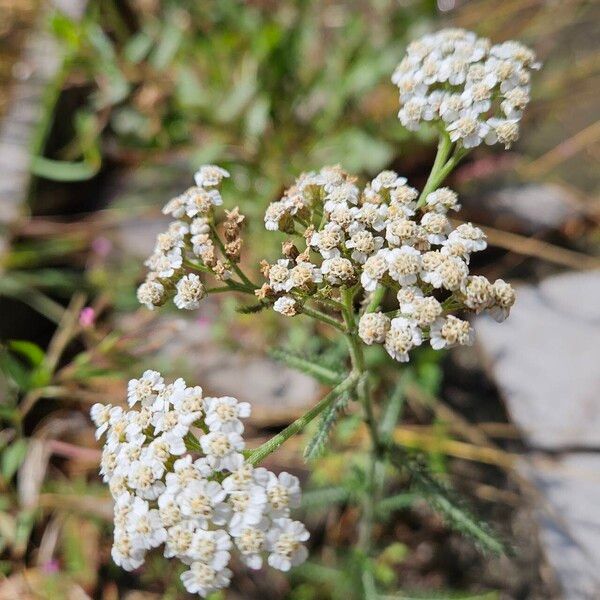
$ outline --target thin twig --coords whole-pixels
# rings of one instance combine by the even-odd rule
[[[546,174],[555,167],[591,145],[594,142],[600,139],[600,120],[598,120],[571,137],[563,141],[539,158],[520,169],[522,173],[529,177],[540,177]]]

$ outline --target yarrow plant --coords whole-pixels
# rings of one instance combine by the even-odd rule
[[[279,200],[268,205],[264,218],[266,230],[286,234],[280,258],[259,264],[264,281],[257,284],[240,266],[244,217],[237,207],[222,213],[221,184],[230,174],[219,166],[205,165],[195,174],[195,185],[167,203],[162,211],[173,219],[166,231],[157,237],[155,250],[145,263],[150,271],[137,292],[140,303],[153,310],[171,300],[178,309],[196,310],[208,294],[230,292],[252,295],[255,301],[242,312],[257,312],[267,308],[287,317],[306,316],[336,330],[347,342],[349,356],[347,373],[335,372],[299,356],[283,356],[288,363],[333,386],[331,391],[304,415],[254,451],[244,451],[242,418],[249,416],[250,406],[230,398],[202,398],[200,388],[188,388],[181,379],[167,386],[159,374],[149,371],[129,385],[130,410],[96,405],[92,411],[99,435],[107,435],[101,471],[115,498],[115,561],[127,569],[139,567],[147,550],[164,544],[164,556],[177,558],[191,567],[181,576],[188,591],[205,594],[228,585],[231,573],[226,566],[234,546],[250,568],[259,568],[266,554],[270,565],[283,571],[305,560],[307,532],[301,522],[291,520],[289,509],[299,505],[299,480],[284,472],[277,477],[256,465],[322,413],[321,424],[307,454],[323,444],[340,408],[350,398],[360,403],[371,441],[370,468],[365,471],[357,549],[366,560],[361,578],[365,598],[377,597],[370,563],[376,500],[386,492],[382,464],[406,470],[425,497],[453,523],[488,549],[499,551],[503,547],[487,530],[451,499],[451,494],[414,461],[414,457],[393,442],[391,432],[400,411],[399,396],[391,392],[365,359],[365,347],[379,344],[398,363],[409,363],[413,349],[427,343],[435,350],[473,343],[473,331],[467,316],[485,311],[500,322],[507,317],[516,298],[511,284],[470,273],[470,255],[486,249],[486,236],[479,227],[451,219],[461,209],[457,193],[441,184],[469,150],[483,141],[508,146],[518,138],[520,117],[529,99],[530,72],[540,67],[531,51],[515,41],[496,45],[465,30],[451,29],[428,35],[411,44],[392,78],[400,91],[400,121],[411,131],[427,120],[439,130],[438,151],[427,182],[420,192],[394,171],[383,171],[364,186],[337,165],[301,175]],[[386,407],[379,406],[381,398],[389,398]]]

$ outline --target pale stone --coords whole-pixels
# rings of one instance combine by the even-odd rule
[[[571,220],[580,218],[582,212],[579,204],[572,194],[562,186],[555,184],[529,184],[500,189],[483,196],[475,196],[463,199],[464,208],[469,212],[470,217],[477,221],[488,223],[493,222],[496,227],[526,234],[537,234],[558,230]]]
[[[565,600],[594,600],[600,597],[600,517],[598,509],[600,505],[600,456],[596,453],[574,453],[555,459],[538,454],[523,462],[521,469],[544,496],[536,502],[538,507],[536,512],[540,528],[540,536],[548,561],[553,568],[564,593]]]
[[[252,404],[251,423],[261,427],[285,425],[302,414],[318,400],[321,386],[310,377],[256,352],[227,350],[212,339],[211,324],[220,305],[211,298],[203,300],[202,317],[188,318],[169,315],[161,315],[142,324],[136,315],[126,315],[119,320],[119,329],[147,341],[155,352],[152,365],[167,377],[181,376],[191,385],[202,385],[205,395],[232,396]],[[140,347],[140,353],[146,353],[150,348]]]
[[[532,446],[551,449],[570,447],[600,447],[600,405],[598,394],[600,386],[600,271],[564,274],[549,278],[538,285],[518,286],[516,303],[508,320],[499,325],[486,315],[475,319],[476,336],[487,366],[506,404],[512,419]]]

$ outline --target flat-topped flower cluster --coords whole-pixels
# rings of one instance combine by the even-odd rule
[[[253,569],[261,568],[265,556],[270,566],[285,571],[305,560],[308,553],[303,543],[310,536],[303,524],[290,518],[290,509],[299,506],[301,494],[299,479],[285,471],[277,475],[261,467],[255,468],[244,459],[243,419],[250,415],[250,405],[230,397],[203,397],[201,387],[188,387],[181,378],[167,385],[158,371],[146,371],[141,378],[130,380],[128,388],[129,411],[119,406],[95,404],[90,412],[97,429],[97,437],[105,436],[100,471],[114,498],[114,540],[112,555],[114,562],[129,571],[140,567],[151,549],[164,545],[164,556],[177,558],[189,567],[181,576],[186,589],[203,597],[230,584],[231,572],[228,566],[234,548],[244,563]]]
[[[446,213],[460,209],[456,193],[448,188],[441,188],[427,195],[422,207],[418,207],[418,192],[393,171],[383,171],[361,190],[355,180],[338,167],[327,167],[318,172],[303,174],[281,199],[268,207],[265,217],[266,229],[300,233],[293,239],[305,242],[302,251],[291,240],[283,245],[284,257],[273,264],[264,265],[263,271],[268,281],[258,295],[273,299],[273,309],[290,317],[302,311],[303,302],[313,299],[328,301],[338,298],[340,288],[357,289],[365,299],[380,286],[395,294],[398,308],[387,312],[367,312],[360,317],[358,332],[365,344],[381,343],[397,361],[407,361],[409,351],[427,338],[434,350],[472,342],[472,330],[468,322],[452,313],[487,310],[499,321],[505,319],[515,299],[513,288],[501,279],[491,283],[485,277],[469,274],[470,255],[487,247],[483,230],[468,223],[452,226]]]
[[[398,115],[401,122],[407,129],[417,130],[422,122],[437,122],[448,132],[453,142],[460,142],[466,148],[478,146],[483,141],[489,144],[500,143],[508,147],[519,138],[519,122],[530,99],[530,85],[531,71],[541,67],[530,49],[514,40],[494,45],[486,38],[479,38],[474,33],[461,29],[445,29],[422,37],[409,45],[405,56],[393,73],[392,82],[399,88],[401,107]]]
[[[196,211],[196,188],[170,201],[164,211],[176,217],[167,232],[158,236],[156,250],[146,263],[154,268],[138,291],[140,302],[152,307],[163,303],[171,293],[178,308],[196,309],[207,291],[200,277],[203,272],[222,279],[236,292],[241,284],[286,317],[302,313],[307,302],[317,302],[339,312],[341,289],[353,289],[355,296],[367,299],[379,286],[396,296],[397,307],[386,312],[367,312],[359,317],[358,334],[365,344],[383,344],[390,356],[401,362],[408,361],[410,350],[428,340],[434,350],[472,343],[473,331],[461,313],[487,311],[499,322],[507,317],[515,299],[514,289],[502,279],[491,282],[482,276],[469,274],[470,255],[486,248],[485,233],[468,222],[453,227],[447,214],[460,209],[457,194],[447,187],[437,189],[419,200],[419,192],[393,171],[382,171],[361,190],[355,179],[335,165],[301,175],[281,199],[268,205],[264,219],[267,230],[279,230],[293,236],[282,245],[283,257],[271,264],[262,261],[262,271],[268,281],[257,291],[230,278],[240,252],[234,258],[228,254],[215,229],[214,207],[223,203],[216,187],[208,189],[213,200],[203,205],[202,217]],[[239,239],[239,227],[243,218],[236,209],[227,213],[224,225],[226,240]],[[198,173],[214,173],[212,179],[196,176],[203,185],[216,185],[227,171],[215,166],[203,166]],[[159,298],[151,298],[148,289],[160,288]],[[165,260],[174,260],[169,268],[155,266]],[[224,254],[213,262],[218,248]]]

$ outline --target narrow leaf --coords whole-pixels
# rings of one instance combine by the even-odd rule
[[[317,458],[323,454],[332,429],[340,413],[346,408],[349,399],[347,394],[342,394],[337,400],[333,402],[323,414],[320,421],[316,432],[307,445],[304,452],[304,456],[305,460],[311,460]]]
[[[2,476],[5,481],[9,481],[14,475],[21,465],[25,457],[27,450],[27,440],[21,438],[15,441],[11,444],[3,451],[1,459],[1,468]]]
[[[387,439],[390,437],[402,412],[404,406],[406,386],[412,378],[410,371],[406,371],[401,377],[394,389],[386,406],[380,425],[380,433],[382,438]]]
[[[321,382],[330,385],[335,385],[344,379],[344,374],[333,370],[311,361],[303,357],[281,349],[274,349],[269,352],[270,356],[276,360],[284,363],[292,368],[310,375]]]
[[[410,492],[406,492],[391,496],[382,500],[376,507],[377,514],[383,517],[387,517],[391,513],[397,510],[408,508],[414,504],[419,498],[418,494]]]
[[[72,162],[49,159],[41,156],[35,156],[32,160],[30,169],[34,175],[55,181],[71,182],[74,181],[82,181],[90,179],[98,173],[101,165],[99,161],[93,161],[85,160]]]
[[[10,340],[8,344],[9,349],[25,357],[33,367],[38,366],[44,360],[44,351],[36,344],[27,340]]]
[[[414,490],[422,495],[428,504],[443,516],[447,524],[459,532],[471,538],[483,549],[496,554],[505,554],[507,550],[503,544],[492,531],[490,526],[476,517],[464,506],[462,501],[456,498],[455,492],[449,487],[431,476],[421,462],[410,455],[397,445],[391,449],[390,459],[397,468],[408,471],[411,476]]]
[[[260,302],[255,304],[243,305],[236,308],[236,312],[243,314],[252,314],[260,312],[269,306],[269,303]]]
[[[302,508],[314,508],[324,506],[329,506],[332,504],[344,502],[349,499],[351,495],[351,491],[343,487],[326,487],[328,488],[323,488],[311,490],[303,494],[302,499]]]

